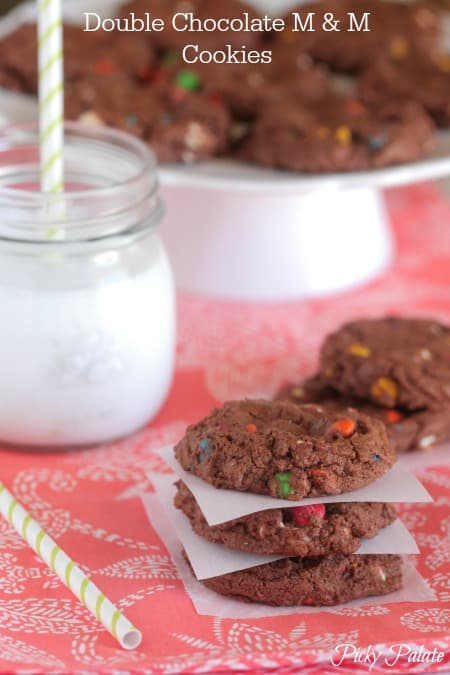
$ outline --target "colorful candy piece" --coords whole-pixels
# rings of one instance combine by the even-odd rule
[[[342,419],[338,420],[331,425],[331,430],[336,431],[342,434],[346,438],[351,436],[354,432],[356,428],[356,424],[353,419],[347,418]]]
[[[201,451],[198,456],[198,460],[200,464],[201,463],[208,457],[212,455],[212,451],[209,446],[209,440],[210,439],[206,438],[201,440],[200,445]]]
[[[313,482],[317,488],[327,494],[331,494],[335,493],[337,486],[337,482],[336,477],[327,470],[318,468],[311,471]]]
[[[369,147],[373,150],[379,150],[385,146],[387,142],[387,137],[383,135],[382,136],[370,137],[367,142],[368,142]]]
[[[174,87],[171,92],[171,96],[173,100],[178,102],[182,101],[186,98],[187,94],[186,90],[183,89],[178,87]]]
[[[352,100],[348,102],[347,107],[348,112],[353,115],[358,115],[362,114],[366,110],[365,106],[360,103],[361,102],[354,100]]]
[[[339,143],[344,144],[350,144],[352,137],[352,132],[348,126],[342,125],[336,129],[335,134],[335,138]]]
[[[137,125],[137,119],[136,115],[132,114],[131,114],[127,116],[126,121],[127,126],[132,127],[136,127]]]
[[[281,498],[287,498],[291,492],[290,481],[290,471],[285,473],[277,473],[275,476],[278,482],[277,489],[278,493]]]
[[[449,53],[444,55],[440,55],[437,60],[437,64],[440,70],[444,72],[450,72],[450,57]]]
[[[329,472],[327,470],[318,468],[312,470],[311,473],[314,479],[318,479],[321,480],[326,478],[329,476]]]
[[[255,433],[257,430],[257,426],[254,424],[248,424],[246,428],[247,432],[251,433]]]
[[[394,409],[387,409],[385,412],[385,416],[388,421],[392,424],[396,424],[402,420],[403,416],[398,410]]]
[[[170,124],[173,122],[173,117],[168,113],[162,113],[160,116],[160,122],[165,125]]]
[[[404,37],[400,36],[396,36],[391,42],[390,47],[390,54],[392,58],[396,60],[400,60],[406,58],[410,51],[409,42]]]
[[[364,345],[357,343],[353,343],[348,346],[347,352],[353,355],[357,356],[361,358],[368,358],[371,353],[371,349]]]
[[[182,70],[176,75],[175,82],[176,86],[186,91],[195,91],[199,89],[201,85],[201,79],[199,75],[195,71],[189,70]]]
[[[224,100],[222,96],[220,94],[216,93],[214,94],[212,94],[209,98],[209,102],[213,104],[214,105],[219,105],[223,104]]]
[[[96,73],[103,75],[111,74],[115,70],[115,66],[113,62],[109,59],[105,58],[100,58],[94,65],[94,69]]]
[[[300,507],[296,507],[292,509],[293,517],[298,526],[306,526],[310,524],[314,515],[317,515],[320,519],[324,520],[326,513],[326,509],[324,504],[317,504]]]
[[[373,384],[371,388],[371,393],[374,398],[378,399],[382,399],[387,397],[394,402],[397,399],[398,391],[396,383],[391,379],[387,377],[379,377]]]

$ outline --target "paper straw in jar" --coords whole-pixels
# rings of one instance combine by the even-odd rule
[[[81,570],[77,565],[40,526],[0,481],[0,512],[8,522],[60,579],[64,584],[92,613],[125,649],[134,649],[141,643],[142,635],[131,623],[105,596],[98,588]]]
[[[38,55],[39,77],[39,110],[40,144],[41,192],[56,193],[61,192],[64,187],[63,146],[64,142],[64,85],[63,62],[63,35],[62,0],[38,0]]]

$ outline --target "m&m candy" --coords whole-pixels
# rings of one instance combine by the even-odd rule
[[[293,517],[297,525],[302,526],[306,526],[310,524],[314,516],[318,516],[319,518],[323,520],[326,514],[326,510],[324,504],[313,504],[315,505],[302,506],[293,508],[292,511]]]
[[[339,420],[338,420],[331,425],[331,430],[336,431],[342,434],[346,438],[351,436],[354,432],[356,428],[356,423],[352,419],[348,418],[344,418]]]

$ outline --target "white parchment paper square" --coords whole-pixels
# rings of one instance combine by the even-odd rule
[[[401,590],[385,596],[375,596],[357,600],[337,608],[293,607],[274,607],[265,605],[240,602],[219,595],[207,588],[197,581],[182,557],[182,547],[172,526],[156,494],[147,494],[142,497],[149,519],[157,533],[164,542],[176,566],[186,591],[199,615],[213,616],[227,619],[244,619],[299,614],[307,614],[325,612],[335,612],[343,607],[376,606],[394,603],[407,602],[424,602],[437,600],[435,594],[410,562],[404,560],[404,586]]]
[[[174,476],[159,474],[150,474],[150,479],[155,488],[157,496],[175,532],[187,554],[195,573],[197,579],[201,580],[252,567],[287,557],[282,555],[276,555],[270,556],[250,553],[230,549],[222,545],[212,543],[194,533],[188,520],[184,514],[173,506],[173,500],[176,490],[174,486]],[[419,550],[414,539],[402,522],[398,519],[394,523],[380,531],[376,537],[364,540],[357,554],[418,554]]]
[[[168,464],[189,488],[193,494],[207,521],[211,525],[216,525],[252,513],[268,509],[280,507],[284,508],[322,503],[359,502],[389,502],[393,503],[416,502],[433,502],[432,498],[417,478],[398,463],[382,477],[370,484],[357,490],[337,495],[306,498],[300,501],[294,501],[275,498],[268,496],[216,488],[205,481],[182,469],[174,456],[173,447],[166,447],[158,452]]]

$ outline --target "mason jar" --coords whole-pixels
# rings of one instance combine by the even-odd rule
[[[106,127],[89,127],[74,123],[65,125],[65,192],[58,195],[39,193],[39,140],[36,126],[12,126],[0,132],[0,442],[46,450],[103,443],[126,436],[142,427],[155,416],[167,396],[173,374],[175,343],[175,293],[170,266],[157,232],[163,211],[158,192],[155,160],[149,149],[137,139]]]

